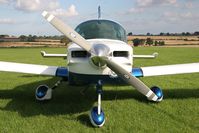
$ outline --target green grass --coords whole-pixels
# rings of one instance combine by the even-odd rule
[[[88,116],[89,111],[96,103],[96,96],[95,91],[92,86],[83,95],[79,92],[87,86],[70,86],[66,83],[64,83],[54,91],[52,100],[44,103],[37,102],[34,97],[35,89],[39,84],[46,84],[51,85],[59,79],[45,76],[39,76],[24,74],[0,72],[0,132],[55,132],[128,132],[163,132],[189,132],[199,132],[199,73],[191,74],[140,78],[149,86],[157,85],[162,88],[164,93],[164,100],[160,103],[156,103],[148,102],[144,96],[143,96],[130,86],[105,86],[102,104],[106,117],[106,122],[103,128],[93,128],[90,123]],[[199,48],[173,48],[150,47],[146,48],[134,48],[134,54],[150,54],[154,52],[159,52],[159,56],[157,59],[153,60],[138,59],[134,61],[136,67],[143,66],[162,65],[171,64],[186,63],[199,62]],[[0,61],[7,61],[38,64],[42,64],[65,66],[66,62],[65,60],[52,58],[49,59],[41,57],[39,52],[42,50],[49,52],[64,53],[66,49],[62,48],[0,48]]]

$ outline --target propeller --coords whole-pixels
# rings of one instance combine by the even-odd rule
[[[84,38],[71,28],[53,15],[48,13],[49,12],[44,11],[42,14],[53,26],[61,32],[72,41],[77,44],[88,52],[91,53],[91,60],[93,64],[99,67],[107,66],[112,70],[121,78],[129,84],[131,85],[141,93],[146,96],[149,100],[156,101],[157,101],[158,98],[153,91],[149,88],[140,80],[134,76],[132,76],[130,72],[127,71],[115,62],[110,60],[108,55],[110,54],[110,50],[107,46],[102,44],[98,44],[93,46],[88,43]]]

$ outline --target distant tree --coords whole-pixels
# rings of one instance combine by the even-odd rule
[[[43,36],[39,36],[36,38],[40,39],[43,39]]]
[[[27,41],[28,37],[24,35],[20,35],[19,37],[20,41],[24,42]]]
[[[64,38],[61,38],[60,42],[63,43],[65,43],[66,46],[69,42],[72,42],[66,37],[62,37]]]
[[[149,36],[152,34],[148,33],[145,35]]]
[[[168,33],[166,33],[167,36],[171,36],[170,35],[169,31]]]
[[[149,45],[153,45],[153,39],[149,38],[146,39],[146,44]]]
[[[184,32],[181,33],[183,37],[184,36],[187,34]]]
[[[158,35],[163,36],[165,34],[162,32]]]
[[[190,36],[191,34],[192,33],[186,32],[186,36]]]
[[[143,39],[136,38],[132,40],[133,42],[133,44],[135,47],[140,45],[144,45],[145,41],[144,39]]]
[[[140,45],[144,45],[146,41],[145,39],[140,39]]]
[[[29,42],[30,42],[34,41],[32,39],[32,35],[29,35],[27,38],[28,43]]]
[[[136,38],[131,41],[133,41],[133,45],[136,47],[137,45],[138,47],[140,43],[140,39]]]
[[[9,35],[0,35],[0,39],[1,38],[9,37]]]
[[[193,33],[195,34],[193,35],[199,35],[199,31],[197,31]]]
[[[161,46],[165,45],[165,42],[163,41],[159,41],[159,45]]]
[[[129,31],[128,36],[132,36],[133,34],[134,33],[130,32]]]
[[[159,42],[156,40],[154,43],[155,46],[158,46]]]
[[[33,35],[32,38],[33,42],[34,41],[38,38],[36,35]]]

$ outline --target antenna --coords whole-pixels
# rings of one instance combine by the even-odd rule
[[[102,7],[98,6],[98,19],[101,19],[101,8]]]

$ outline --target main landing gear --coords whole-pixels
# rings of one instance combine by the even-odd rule
[[[100,79],[96,85],[96,91],[98,95],[98,106],[93,107],[91,110],[89,115],[90,119],[91,122],[93,126],[98,127],[102,127],[104,125],[105,121],[105,115],[101,107],[101,100],[102,90],[103,92],[102,87],[102,82]]]
[[[52,91],[60,85],[60,83],[64,80],[62,79],[58,81],[57,81],[53,87],[51,88],[46,85],[41,85],[37,87],[35,94],[36,100],[41,101],[50,100],[52,97]]]

